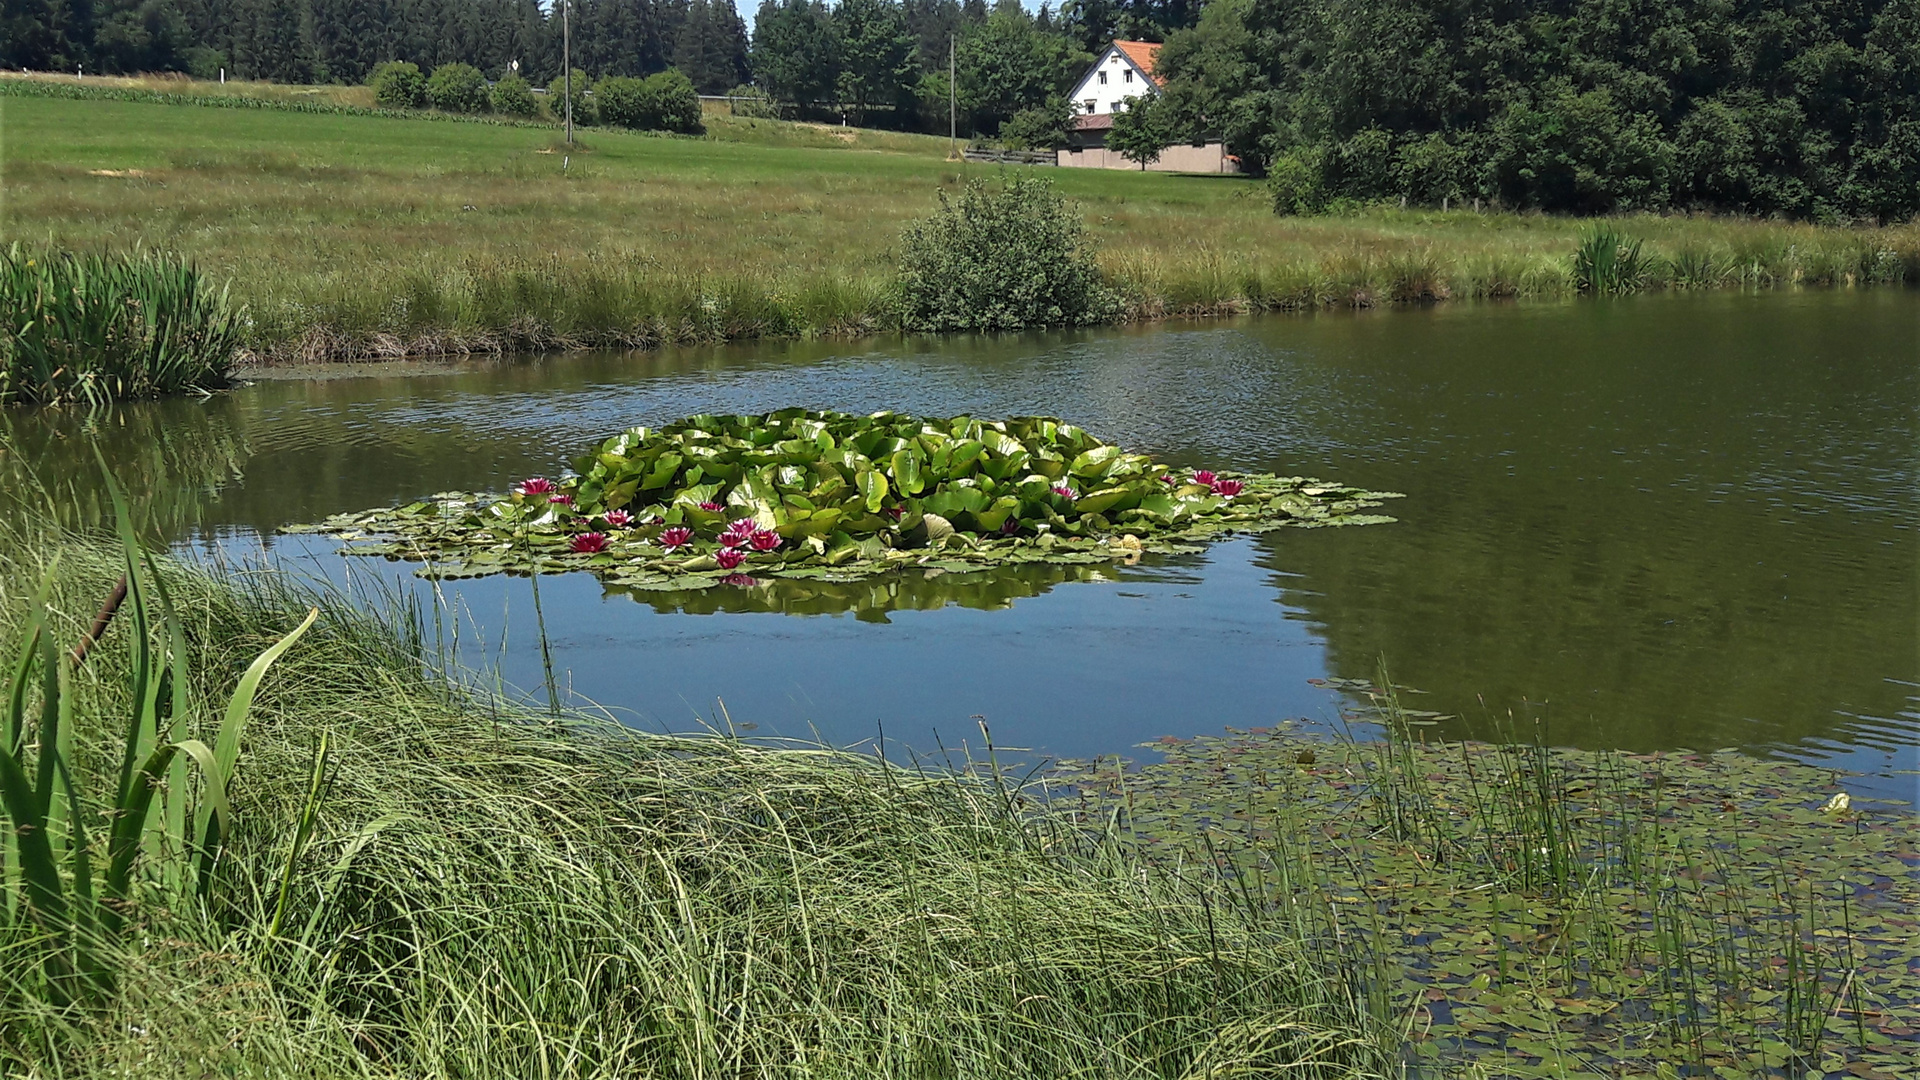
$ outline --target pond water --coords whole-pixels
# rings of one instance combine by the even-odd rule
[[[1049,412],[1175,464],[1312,475],[1405,494],[1391,526],[1276,532],[1117,570],[1030,567],[967,586],[919,578],[632,598],[581,574],[542,579],[539,600],[561,686],[645,728],[693,729],[727,716],[744,731],[853,743],[879,736],[920,751],[980,746],[979,716],[1000,744],[1075,756],[1128,753],[1146,739],[1336,716],[1340,702],[1308,679],[1372,677],[1384,658],[1395,681],[1427,692],[1410,704],[1451,715],[1433,733],[1487,737],[1542,722],[1551,742],[1590,747],[1726,747],[1826,761],[1875,774],[1861,785],[1884,796],[1912,798],[1920,724],[1920,292],[1807,291],[1273,317],[1111,332],[953,340],[802,343],[649,354],[595,354],[466,363],[425,375],[263,381],[215,399],[130,405],[103,417],[44,411],[2,417],[8,482],[30,467],[77,521],[99,512],[90,486],[91,444],[100,443],[144,504],[149,529],[182,549],[239,561],[263,552],[326,576],[374,573],[420,588],[405,564],[339,559],[327,538],[273,536],[277,527],[450,490],[496,490],[525,475],[551,472],[604,435],[697,412],[755,412],[790,406],[988,416]],[[542,665],[529,581],[497,578],[447,584],[467,659],[540,696]]]

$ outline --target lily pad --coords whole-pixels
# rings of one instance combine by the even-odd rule
[[[1394,519],[1367,511],[1396,496],[1300,477],[1237,473],[1185,473],[1095,438],[1079,427],[1048,417],[928,419],[886,412],[864,416],[794,409],[755,416],[695,416],[658,429],[638,427],[612,437],[574,462],[574,471],[558,481],[534,478],[498,494],[441,493],[402,506],[341,515],[282,531],[327,533],[349,542],[346,553],[424,562],[423,577],[588,570],[612,584],[649,592],[683,592],[750,575],[841,580],[908,571],[959,573],[1020,564],[1086,565],[1135,561],[1143,554],[1198,550],[1187,542],[1275,528],[1387,523]]]

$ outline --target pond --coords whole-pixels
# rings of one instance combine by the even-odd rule
[[[1308,475],[1405,494],[1388,526],[1278,532],[1112,569],[1025,566],[964,584],[923,577],[628,596],[579,573],[540,581],[541,611],[559,684],[638,727],[683,730],[727,722],[755,734],[978,751],[984,717],[997,744],[1065,755],[1133,754],[1143,741],[1339,715],[1341,700],[1308,680],[1372,678],[1383,660],[1448,736],[1496,737],[1512,729],[1577,747],[1742,749],[1870,772],[1863,790],[1911,799],[1920,731],[1920,459],[1920,292],[1809,291],[1324,314],[993,339],[787,343],[650,354],[588,354],[444,364],[423,375],[372,366],[340,377],[263,380],[225,396],[126,406],[107,416],[20,412],[3,417],[8,480],[31,468],[79,521],[94,513],[90,445],[100,443],[146,507],[147,526],[182,550],[241,562],[263,553],[325,576],[378,574],[424,591],[407,564],[337,559],[332,538],[274,535],[277,528],[448,490],[490,491],[560,465],[611,432],[700,412],[758,412],[791,406],[987,416],[1051,413],[1175,465]],[[464,659],[543,699],[540,640],[527,579],[489,578],[446,583]]]

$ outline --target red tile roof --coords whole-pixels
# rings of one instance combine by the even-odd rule
[[[1154,58],[1161,45],[1157,43],[1138,41],[1128,41],[1116,40],[1113,44],[1136,66],[1153,79],[1156,85],[1164,85],[1166,79],[1154,73]]]
[[[1081,131],[1110,129],[1113,125],[1113,113],[1076,115],[1072,121],[1072,129]]]

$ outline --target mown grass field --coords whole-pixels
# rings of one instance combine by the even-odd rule
[[[187,253],[250,304],[254,346],[271,355],[335,355],[868,331],[889,327],[889,290],[901,228],[934,209],[940,192],[1001,168],[946,161],[946,139],[711,115],[706,138],[675,138],[590,128],[570,155],[551,128],[0,95],[0,179],[6,240],[87,250],[142,245]],[[1277,218],[1256,180],[1058,168],[1045,171],[1083,209],[1103,267],[1126,298],[1131,317],[1466,297],[1556,295],[1574,290],[1570,255],[1591,222],[1527,215],[1383,208],[1318,218]],[[1650,288],[1888,283],[1920,276],[1920,226],[1862,229],[1724,219],[1639,216],[1613,222],[1651,254]]]

